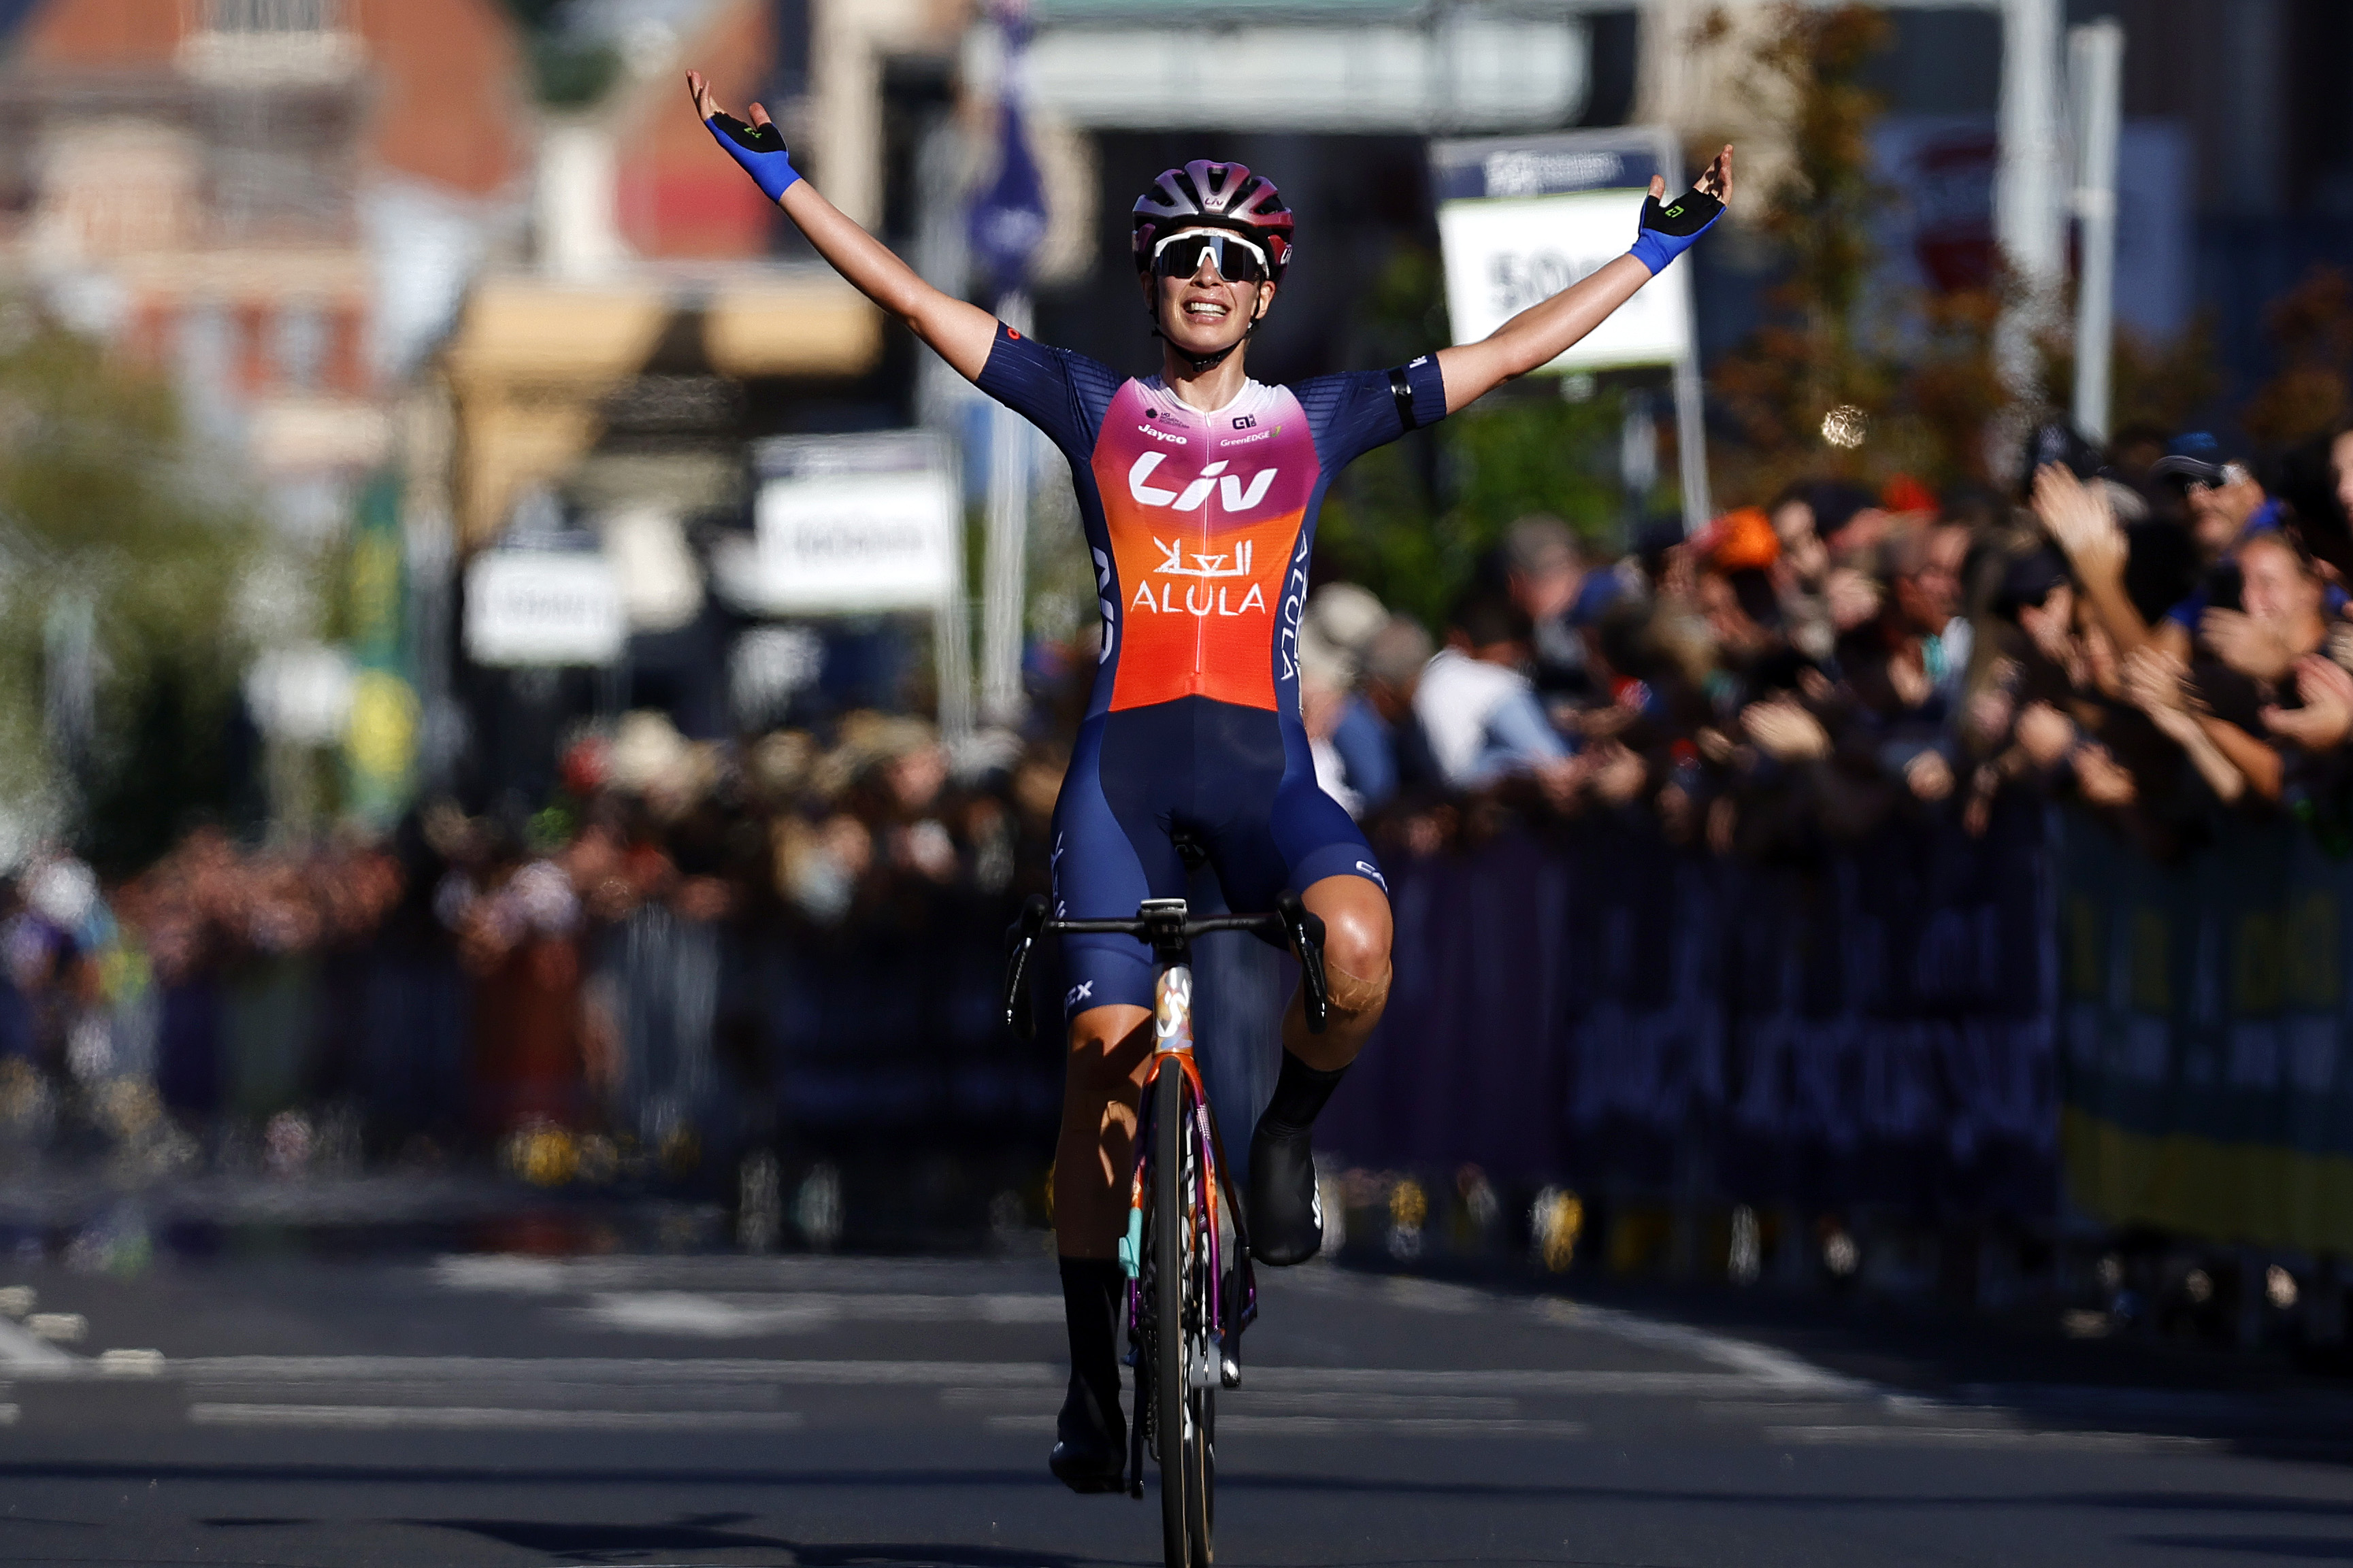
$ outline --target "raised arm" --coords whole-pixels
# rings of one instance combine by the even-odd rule
[[[736,121],[715,104],[706,78],[690,69],[686,79],[698,114],[723,148],[783,210],[830,266],[875,304],[901,321],[964,377],[976,382],[988,358],[998,325],[992,314],[928,284],[899,257],[837,208],[792,168],[781,133],[760,103],[749,106],[750,121]]]
[[[1731,199],[1733,147],[1726,145],[1701,177],[1694,190],[1671,205],[1663,205],[1665,181],[1654,175],[1644,205],[1634,248],[1560,292],[1518,313],[1481,342],[1440,350],[1437,357],[1445,384],[1448,413],[1458,411],[1504,381],[1521,376],[1551,362],[1594,330],[1710,226]]]

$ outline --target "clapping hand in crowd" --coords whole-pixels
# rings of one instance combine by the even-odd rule
[[[2301,707],[2265,706],[2261,714],[2266,728],[2309,752],[2323,752],[2345,745],[2353,735],[2353,676],[2331,658],[2311,654],[2296,661],[2292,671]]]

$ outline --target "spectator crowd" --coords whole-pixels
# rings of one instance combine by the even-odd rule
[[[69,855],[39,857],[0,887],[0,1151],[76,1142],[164,1167],[208,1158],[288,1168],[345,1152],[425,1160],[539,1126],[595,1131],[610,1155],[676,1168],[773,1133],[779,1114],[862,1124],[951,1107],[1051,1117],[1054,1051],[1010,1044],[994,1024],[997,937],[1024,893],[1043,889],[1066,737],[1046,731],[954,755],[924,721],[867,712],[737,742],[688,741],[659,714],[639,711],[568,745],[554,797],[536,811],[469,816],[447,802],[416,810],[388,841],[243,846],[210,828],[111,889]],[[1686,849],[1770,860],[1804,859],[1908,820],[1985,832],[1997,811],[2053,796],[2077,802],[2154,858],[2187,854],[2225,814],[2293,814],[2336,850],[2353,841],[2353,638],[2343,581],[2353,569],[2353,432],[2308,447],[2265,471],[2209,436],[2129,432],[2101,452],[2057,426],[2037,432],[2014,489],[1810,481],[1684,532],[1650,530],[1613,559],[1544,515],[1513,524],[1435,637],[1356,584],[1327,581],[1309,597],[1300,636],[1300,701],[1321,780],[1389,856],[1434,855],[1494,826],[1637,812]],[[1093,664],[1080,649],[1032,664],[1041,681],[1079,689]],[[1039,714],[1070,713],[1069,692],[1040,691]]]
[[[2344,843],[2353,697],[2353,637],[2343,578],[2353,567],[2353,432],[2298,450],[2266,478],[2208,434],[2128,433],[2104,453],[2056,426],[2037,432],[2014,493],[1966,485],[1939,497],[1901,475],[1874,492],[1836,479],[1794,485],[1764,505],[1730,510],[1688,539],[1678,527],[1646,531],[1621,560],[1596,557],[1558,521],[1534,515],[1514,524],[1451,615],[1440,645],[1351,584],[1326,584],[1310,599],[1302,637],[1302,705],[1325,785],[1397,847],[1430,851],[1500,809],[1541,818],[1647,807],[1670,840],[1755,858],[1802,857],[1907,818],[1947,817],[1980,835],[2006,797],[2056,796],[2080,803],[2159,859],[2194,848],[2222,813],[2293,813],[2335,846]]]

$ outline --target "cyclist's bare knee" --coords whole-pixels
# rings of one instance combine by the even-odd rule
[[[1141,1081],[1151,1049],[1151,1014],[1147,1009],[1124,1004],[1086,1009],[1071,1020],[1066,1079],[1072,1089],[1107,1098],[1133,1099]]]
[[[1323,878],[1304,891],[1302,900],[1325,921],[1324,957],[1331,1019],[1324,1037],[1304,1037],[1293,1043],[1314,1067],[1337,1067],[1352,1058],[1385,1008],[1391,980],[1390,951],[1394,926],[1388,899],[1374,883],[1354,876]]]

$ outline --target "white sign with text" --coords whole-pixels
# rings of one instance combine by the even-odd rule
[[[1521,197],[1482,197],[1441,202],[1438,214],[1453,339],[1458,345],[1482,340],[1519,311],[1574,284],[1628,250],[1635,237],[1643,191],[1614,188]],[[1675,363],[1691,352],[1689,262],[1679,258],[1592,332],[1543,369],[1561,372]]]
[[[919,468],[892,472],[851,472],[772,478],[762,482],[755,507],[757,606],[770,614],[862,612],[931,607],[953,591],[959,505],[955,485],[944,470]]]
[[[618,579],[602,552],[511,550],[483,551],[468,567],[465,584],[466,650],[474,664],[489,667],[605,666],[619,658],[628,637],[628,616]]]

